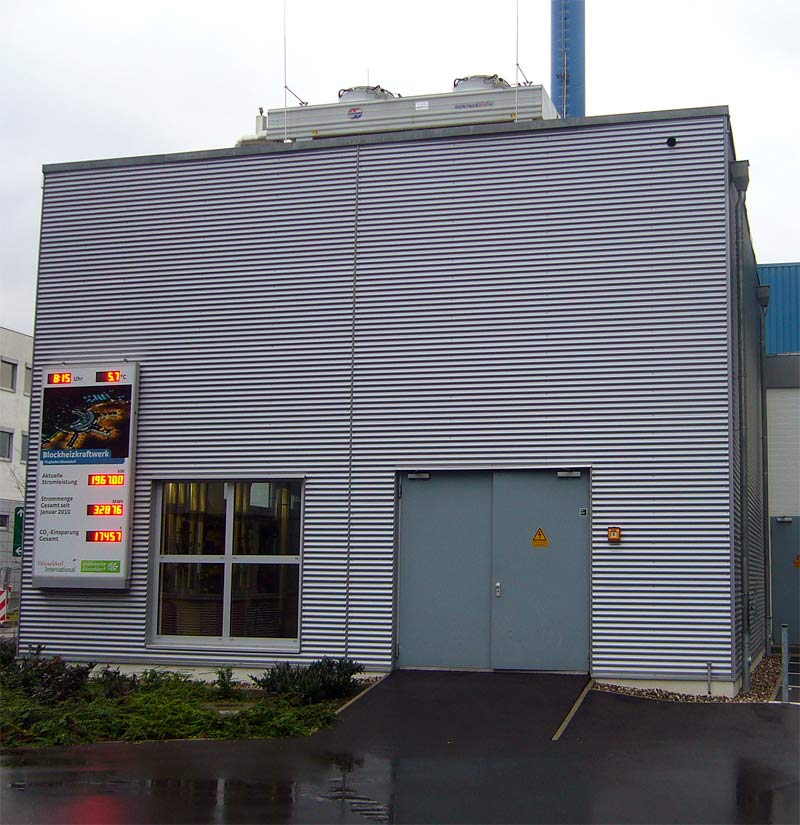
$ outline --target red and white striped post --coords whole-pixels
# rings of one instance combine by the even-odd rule
[[[7,621],[7,591],[4,589],[0,589],[0,624],[5,624]]]

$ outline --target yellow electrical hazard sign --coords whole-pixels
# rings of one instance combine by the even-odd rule
[[[533,538],[531,543],[533,547],[549,547],[549,541],[547,537],[542,528],[538,528]]]
[[[794,566],[800,568],[800,554],[799,554],[795,557],[794,562]]]

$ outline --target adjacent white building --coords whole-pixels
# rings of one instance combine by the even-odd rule
[[[20,591],[21,575],[21,549],[17,546],[15,551],[15,524],[19,523],[19,510],[24,507],[29,434],[28,427],[30,408],[33,354],[33,337],[28,335],[0,327],[0,585],[10,584],[12,589],[12,603],[16,603]]]

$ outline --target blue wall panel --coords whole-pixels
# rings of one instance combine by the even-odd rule
[[[768,355],[800,352],[800,263],[758,265],[760,283],[770,285],[770,301],[766,317],[766,346]]]

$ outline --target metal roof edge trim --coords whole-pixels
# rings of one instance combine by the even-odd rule
[[[796,262],[788,261],[790,262],[768,263],[758,263],[758,269],[766,268],[789,267],[793,268],[796,267],[800,267],[800,262]]]
[[[492,123],[397,131],[367,133],[356,135],[315,139],[311,141],[294,141],[289,144],[272,141],[246,146],[150,155],[43,164],[42,169],[44,174],[59,172],[127,166],[149,165],[187,161],[201,161],[224,158],[362,145],[441,139],[456,137],[604,125],[675,120],[688,118],[729,117],[728,106],[694,108],[547,120],[538,120],[513,123]]]

